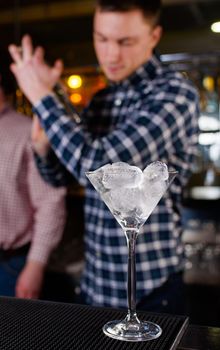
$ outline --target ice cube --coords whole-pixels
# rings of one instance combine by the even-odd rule
[[[152,208],[155,204],[153,204],[153,203],[157,203],[161,198],[166,190],[167,186],[167,182],[169,175],[168,171],[167,166],[166,164],[159,161],[157,161],[150,164],[144,169],[143,174],[143,181],[141,185],[141,189],[146,197],[148,202],[152,200],[152,204]]]
[[[149,198],[154,198],[159,201],[165,192],[167,188],[167,183],[164,181],[157,181],[155,182],[154,182],[149,185],[146,184],[148,195],[151,197]]]
[[[135,166],[131,166],[126,163],[122,162],[117,162],[103,168],[103,175],[102,182],[105,188],[110,189],[123,187],[124,188],[133,188],[137,186],[141,183],[143,178],[143,174],[141,170],[137,167]]]
[[[160,161],[157,161],[153,162],[146,167],[143,172],[144,176],[144,179],[146,179],[150,181],[164,181],[168,180],[169,176],[168,169],[166,164]]]
[[[147,218],[151,213],[154,209],[162,197],[166,190],[167,186],[166,182],[164,181],[154,181],[146,179],[145,178],[140,187],[140,190],[142,203],[141,207],[143,211],[143,215]]]
[[[118,211],[125,214],[127,212],[136,210],[143,204],[140,202],[141,196],[140,190],[138,187],[134,188],[125,188],[121,187],[116,189],[116,188],[111,190],[107,193],[105,194],[106,198],[108,195],[107,203],[111,209]]]
[[[98,192],[102,192],[105,191],[105,187],[104,187],[102,182],[103,176],[105,169],[107,169],[111,168],[111,164],[105,164],[105,165],[93,171],[89,171],[86,173],[86,177],[87,176],[94,187]]]

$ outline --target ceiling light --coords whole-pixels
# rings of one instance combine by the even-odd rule
[[[216,22],[214,22],[211,26],[211,28],[212,32],[216,33],[220,33],[220,21]]]

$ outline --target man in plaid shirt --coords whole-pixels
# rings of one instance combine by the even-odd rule
[[[33,49],[30,37],[26,36],[22,39],[23,58],[16,45],[11,45],[9,49],[15,63],[11,67],[21,88],[33,105],[41,124],[46,132],[52,149],[49,153],[47,141],[43,142],[41,136],[45,139],[39,129],[39,122],[35,120],[33,141],[35,149],[38,154],[38,166],[45,179],[56,186],[66,183],[74,176],[85,188],[85,267],[81,283],[82,294],[86,303],[99,306],[126,307],[127,253],[126,240],[121,228],[85,176],[85,171],[97,169],[107,163],[122,161],[143,169],[150,163],[157,160],[167,163],[169,168],[177,170],[179,174],[143,227],[137,241],[136,253],[137,285],[137,299],[139,307],[155,311],[182,313],[183,291],[182,272],[184,268],[184,253],[181,238],[181,223],[180,210],[182,189],[189,178],[197,141],[198,98],[194,86],[180,74],[162,65],[154,50],[161,36],[161,28],[159,24],[160,0],[122,0],[98,0],[94,18],[94,42],[98,60],[109,82],[109,86],[97,93],[81,115],[81,123],[69,117],[64,107],[53,92],[53,86],[61,74],[62,66],[61,61],[56,61],[53,67],[47,66],[43,58],[42,48]]]

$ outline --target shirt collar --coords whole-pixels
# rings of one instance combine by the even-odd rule
[[[145,83],[147,81],[150,83],[161,71],[161,62],[159,56],[153,55],[150,59],[142,65],[133,73],[128,77],[122,81],[117,83],[110,82],[110,86],[126,87],[126,88],[130,86],[137,86],[143,82],[144,79]]]

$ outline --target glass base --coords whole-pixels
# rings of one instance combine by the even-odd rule
[[[124,341],[136,341],[134,342],[143,341],[147,341],[152,340],[157,338],[161,335],[162,331],[160,327],[158,325],[151,322],[145,321],[141,321],[137,323],[132,322],[128,322],[125,318],[125,320],[115,320],[111,321],[104,325],[103,330],[104,333],[108,336],[112,338]]]

